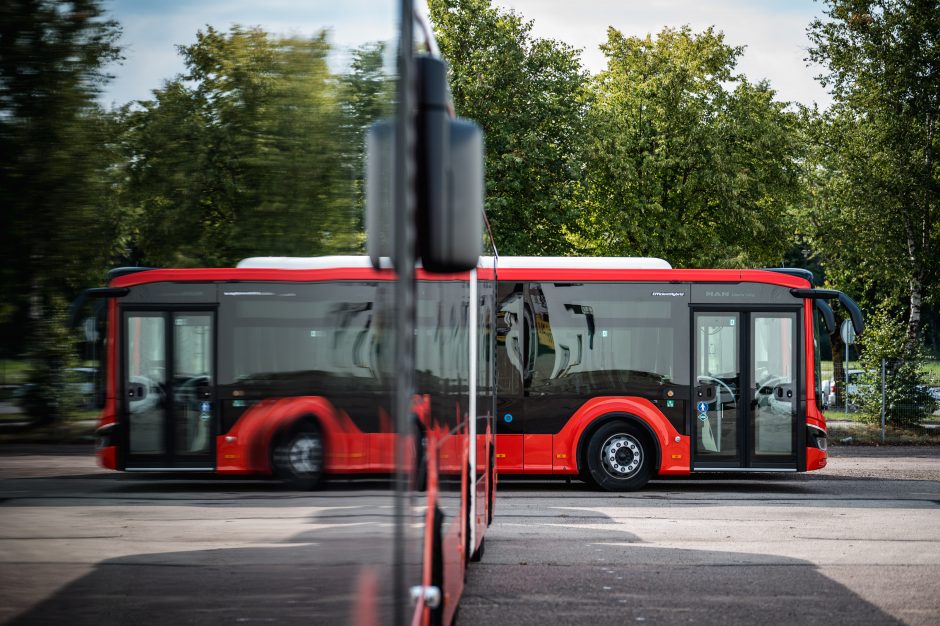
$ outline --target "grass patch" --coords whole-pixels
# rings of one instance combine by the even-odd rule
[[[866,415],[858,411],[850,411],[847,413],[842,409],[835,408],[823,410],[823,414],[827,422],[830,422],[834,420],[855,422],[862,423],[866,423],[867,421]]]
[[[828,425],[829,445],[836,446],[869,445],[940,445],[940,428],[927,428],[920,426],[907,428],[888,425],[886,430],[884,442],[882,444],[880,424],[870,424],[859,422],[848,424]]]

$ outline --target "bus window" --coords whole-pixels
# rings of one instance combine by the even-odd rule
[[[648,285],[539,283],[531,288],[537,346],[530,390],[537,395],[562,391],[590,395],[622,393],[624,389],[658,387],[668,384],[688,384],[687,355],[688,305],[685,299],[650,295],[659,292]]]

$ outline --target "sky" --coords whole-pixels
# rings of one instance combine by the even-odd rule
[[[495,5],[512,9],[533,22],[533,33],[539,37],[558,39],[582,50],[582,62],[592,74],[605,69],[605,60],[598,47],[606,38],[607,27],[613,26],[626,35],[643,36],[661,31],[666,26],[677,28],[687,24],[695,33],[713,25],[725,33],[727,44],[746,47],[737,68],[753,81],[768,79],[779,99],[827,108],[832,99],[814,78],[821,68],[808,66],[804,60],[810,45],[805,30],[813,18],[822,14],[821,3],[808,0],[495,0]],[[232,24],[257,25],[274,34],[311,35],[326,26],[332,31],[332,42],[347,46],[392,38],[396,12],[396,0],[131,0],[104,0],[105,9],[122,24],[125,62],[109,69],[115,78],[101,97],[103,104],[108,105],[149,98],[151,91],[184,69],[175,45],[193,43],[196,31],[209,23],[220,30],[227,30]]]
[[[185,70],[176,46],[194,44],[197,31],[211,25],[218,30],[227,31],[233,25],[260,26],[268,32],[283,35],[314,35],[324,28],[330,29],[332,42],[350,47],[369,42],[391,40],[395,32],[397,5],[395,0],[103,0],[102,5],[110,16],[121,24],[124,61],[107,69],[114,78],[99,98],[105,106],[150,98],[151,91]]]

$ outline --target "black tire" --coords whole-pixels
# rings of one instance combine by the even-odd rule
[[[609,491],[631,491],[640,489],[651,479],[655,457],[655,450],[646,433],[638,426],[622,421],[613,421],[603,425],[593,433],[587,447],[585,462],[590,479],[600,488]]]
[[[318,488],[323,481],[324,453],[323,439],[320,430],[311,422],[301,422],[275,439],[272,451],[272,460],[275,476],[290,488],[301,490],[312,490]]]

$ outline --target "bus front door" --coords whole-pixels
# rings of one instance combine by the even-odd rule
[[[693,457],[695,470],[720,470],[753,469],[788,471],[797,469],[799,396],[797,314],[793,311],[709,311],[694,312],[694,334],[692,399],[694,442]]]
[[[135,311],[124,311],[123,317],[121,382],[125,462],[126,470],[208,471],[214,469],[216,420],[214,384],[215,377],[214,312],[204,310],[166,311]]]

